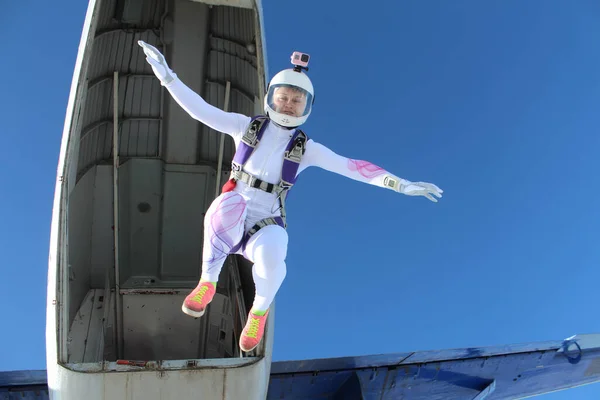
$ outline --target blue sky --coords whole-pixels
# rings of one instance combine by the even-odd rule
[[[315,0],[301,2],[268,2],[264,9],[270,73],[289,67],[289,55],[294,49],[312,54],[309,74],[316,89],[315,107],[305,130],[314,139],[347,157],[370,161],[405,179],[432,182],[444,189],[444,197],[437,205],[421,197],[408,197],[316,169],[304,171],[288,204],[289,240],[287,277],[278,295],[274,360],[374,354],[564,339],[574,334],[600,332],[598,280],[600,276],[598,184],[600,133],[600,5],[592,0],[562,1],[381,1],[374,7],[330,8]],[[0,314],[9,328],[0,331],[0,370],[44,369],[46,277],[50,220],[58,154],[75,59],[87,4],[72,0],[56,3],[30,0],[5,4],[0,19],[0,32],[4,38],[0,68],[5,95],[0,98],[4,154],[0,161],[0,176],[5,189],[0,193],[1,243],[5,276],[0,282]],[[600,384],[539,397],[547,399],[591,399],[600,396]]]

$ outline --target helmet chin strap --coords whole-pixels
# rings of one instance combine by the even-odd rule
[[[283,129],[291,130],[294,129],[298,128],[299,124],[298,126],[291,127],[283,126],[279,124],[274,120],[270,117],[269,113],[267,113],[267,117],[269,117],[269,121],[279,127]]]

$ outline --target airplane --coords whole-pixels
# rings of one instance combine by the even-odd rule
[[[183,369],[166,361],[139,362],[127,364],[134,369],[118,370],[119,363],[107,362],[102,370],[95,370],[77,377],[72,366],[67,365],[63,380],[50,382],[44,370],[0,372],[0,400],[25,399],[70,399],[79,396],[95,399],[171,399],[181,395],[199,395],[192,390],[202,389],[202,399],[282,399],[369,400],[373,399],[450,400],[468,399],[477,400],[520,399],[598,382],[600,378],[600,334],[574,336],[563,340],[490,347],[429,351],[309,360],[279,361],[271,364],[266,392],[253,392],[262,389],[246,378],[252,371],[243,366],[240,372],[215,360],[194,360],[197,364]]]
[[[203,318],[190,318],[179,311],[183,299],[199,281],[203,214],[228,178],[235,147],[231,139],[190,118],[160,86],[137,43],[140,39],[158,48],[188,86],[218,108],[248,115],[261,114],[268,73],[262,0],[89,0],[69,97],[58,163],[49,252],[45,371],[0,372],[0,399],[12,399],[12,394],[57,400],[152,399],[184,398],[202,393],[204,399],[515,399],[600,381],[600,334],[581,335],[561,340],[514,345],[325,359],[272,362],[276,305],[272,306],[263,341],[252,353],[240,352],[237,342],[255,293],[250,264],[240,256],[229,256],[221,274],[215,298]]]

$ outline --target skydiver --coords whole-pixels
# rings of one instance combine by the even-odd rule
[[[301,172],[308,167],[316,166],[358,181],[385,188],[410,196],[423,196],[436,203],[443,191],[434,184],[410,181],[400,178],[369,162],[343,157],[305,135],[299,128],[311,114],[314,98],[314,88],[306,73],[307,55],[295,53],[292,57],[293,68],[280,71],[270,81],[264,100],[264,116],[251,117],[237,113],[224,111],[209,104],[181,81],[168,65],[163,55],[152,45],[139,41],[153,72],[175,100],[191,117],[217,131],[232,136],[236,147],[230,179],[226,182],[220,195],[213,200],[205,216],[201,278],[197,286],[185,299],[182,305],[182,312],[194,317],[202,316],[215,293],[219,275],[228,254],[239,254],[253,263],[252,272],[256,290],[254,301],[239,340],[239,347],[246,352],[253,350],[261,341],[270,306],[286,275],[286,258],[288,243],[285,216],[285,196]]]

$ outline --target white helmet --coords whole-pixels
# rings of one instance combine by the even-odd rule
[[[314,99],[314,91],[312,83],[306,74],[302,72],[300,68],[282,70],[271,79],[264,101],[264,110],[271,120],[284,127],[296,127],[302,125],[307,119],[311,112]]]

